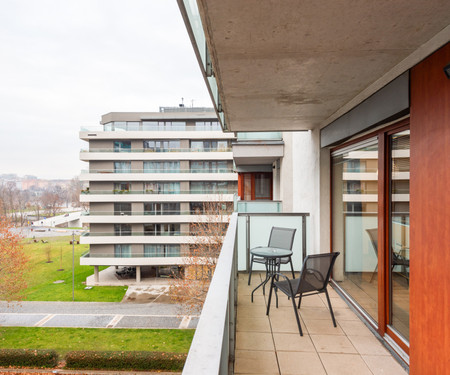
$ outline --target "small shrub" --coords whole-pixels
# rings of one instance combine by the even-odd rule
[[[36,367],[57,367],[59,357],[56,351],[52,350],[32,349],[0,349],[0,366],[4,367],[11,366]]]
[[[121,352],[93,351],[73,351],[66,354],[65,358],[66,364],[65,368],[76,369],[90,369],[113,370],[158,370],[181,371],[184,365],[186,358],[186,353],[180,353],[149,352],[139,351],[125,351]]]

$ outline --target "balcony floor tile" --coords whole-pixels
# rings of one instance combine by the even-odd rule
[[[338,295],[334,290],[328,289],[338,325],[335,329],[332,323],[325,296],[310,296],[303,299],[299,314],[303,330],[304,336],[299,335],[298,329],[291,301],[283,294],[279,292],[279,308],[275,308],[275,299],[273,295],[269,317],[266,312],[269,291],[268,287],[264,296],[261,288],[254,293],[254,303],[251,303],[251,291],[261,281],[264,273],[253,273],[251,286],[247,286],[248,274],[239,274],[236,339],[235,374],[263,374],[344,375],[387,374],[398,375],[407,373],[397,362],[359,318]]]

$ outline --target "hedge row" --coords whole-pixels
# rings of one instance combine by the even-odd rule
[[[6,367],[9,366],[40,367],[53,367],[57,366],[59,357],[56,351],[52,350],[32,349],[0,349],[0,366]]]
[[[66,368],[75,369],[91,369],[114,370],[158,370],[181,371],[184,365],[186,358],[186,354],[182,353],[146,352],[141,351],[127,352],[114,352],[92,351],[76,351],[67,353],[65,357],[66,363]]]

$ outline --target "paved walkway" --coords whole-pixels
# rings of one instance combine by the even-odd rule
[[[176,304],[149,302],[151,303],[109,303],[87,302],[23,302],[19,305],[8,305],[4,302],[0,302],[0,326],[47,327],[105,328],[172,328],[187,329],[196,328],[198,317],[194,316],[181,315],[180,307]]]

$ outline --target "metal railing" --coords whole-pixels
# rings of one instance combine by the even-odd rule
[[[127,173],[209,173],[213,174],[218,173],[232,173],[235,171],[231,168],[220,168],[215,170],[195,169],[137,169],[123,170],[105,169],[101,169],[81,170],[81,174],[96,173],[114,173],[118,174]]]
[[[131,195],[140,194],[157,194],[161,195],[168,194],[232,194],[236,193],[236,188],[234,189],[229,189],[204,191],[186,190],[167,190],[163,191],[145,190],[134,191],[124,190],[82,190],[80,194],[133,194]]]
[[[293,260],[295,270],[301,269],[302,260],[307,254],[308,243],[307,239],[308,213],[269,213],[263,214],[233,213],[210,286],[182,374],[187,375],[207,374],[212,375],[226,375],[233,374],[235,345],[235,322],[237,302],[237,270],[248,271],[250,248],[259,244],[267,245],[271,226],[286,226],[298,228],[293,246],[294,250]]]
[[[148,148],[136,148],[128,149],[120,148],[122,149],[106,148],[101,148],[81,149],[80,151],[81,153],[94,152],[112,152],[116,153],[119,152],[130,153],[154,152],[152,153],[181,152],[231,152],[233,148],[229,147],[221,147],[219,148],[204,148],[200,149],[196,148],[158,148],[154,149]]]
[[[83,253],[81,257],[88,258],[156,258],[179,257],[187,257],[190,255],[188,251],[179,251],[176,253],[169,253],[163,254],[156,252],[147,252],[138,254],[134,253],[124,254],[120,254],[120,255],[112,253],[96,253],[98,252],[92,253],[88,251]]]
[[[235,346],[235,331],[237,296],[237,259],[235,249],[237,222],[237,213],[234,213],[231,218],[227,233],[225,237],[217,264],[194,336],[182,374],[187,375],[195,375],[204,374],[213,375],[218,374],[229,375],[230,365],[232,369]]]
[[[161,212],[161,211],[157,212],[151,211],[123,211],[119,212],[109,211],[94,211],[86,212],[81,215],[85,216],[156,216],[175,215],[179,216],[180,215],[194,215],[199,216],[208,215],[203,213],[196,210],[189,210],[183,211],[177,210],[179,211],[165,211]],[[232,212],[221,211],[221,215],[230,215]]]
[[[133,231],[131,232],[116,232],[118,233],[112,232],[87,232],[81,235],[84,237],[95,237],[116,236],[120,237],[129,236],[196,236],[193,233],[184,231],[162,232],[155,233],[153,232],[146,232],[138,231],[140,232]]]
[[[213,126],[195,125],[178,125],[164,126],[141,124],[138,126],[134,124],[127,124],[105,129],[103,126],[84,126],[80,128],[80,131],[112,132],[135,131],[163,131],[161,132],[170,131],[207,131],[222,132],[222,128],[218,125]]]

